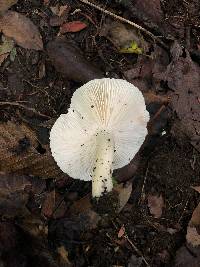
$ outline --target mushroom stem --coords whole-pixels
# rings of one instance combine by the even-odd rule
[[[97,146],[96,161],[93,172],[94,171],[92,179],[92,196],[97,198],[101,196],[102,196],[103,193],[111,191],[113,187],[112,176],[113,169],[112,167],[114,148],[114,142],[112,136],[108,133],[104,131],[102,131],[97,134]]]

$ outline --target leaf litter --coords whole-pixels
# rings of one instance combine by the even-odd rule
[[[115,195],[118,205],[114,212],[102,205],[103,212],[99,215],[90,195],[90,184],[87,183],[70,191],[71,179],[60,171],[52,159],[48,144],[42,142],[36,129],[32,129],[28,125],[44,123],[51,116],[37,116],[38,105],[28,120],[17,108],[12,121],[0,125],[0,152],[0,167],[6,178],[1,177],[2,185],[0,200],[8,210],[0,208],[7,222],[0,222],[8,234],[8,238],[0,238],[11,242],[7,246],[12,259],[12,265],[19,266],[20,260],[24,263],[20,255],[29,260],[34,258],[33,265],[40,266],[42,261],[44,266],[82,266],[86,265],[97,266],[142,266],[142,257],[137,257],[127,244],[117,246],[107,236],[116,236],[116,229],[122,238],[126,230],[131,239],[152,266],[171,265],[175,252],[179,248],[176,257],[176,266],[199,266],[199,222],[198,205],[194,211],[196,200],[195,192],[189,194],[186,188],[198,183],[199,158],[196,150],[187,150],[189,140],[198,151],[199,129],[198,105],[199,67],[191,58],[189,51],[174,41],[169,52],[151,42],[144,36],[121,23],[116,26],[116,22],[105,23],[104,16],[97,16],[97,12],[76,3],[65,6],[57,5],[55,9],[51,7],[49,1],[44,1],[45,11],[42,4],[31,3],[32,12],[29,7],[24,8],[22,3],[13,6],[12,10],[4,14],[5,25],[0,24],[4,36],[23,48],[17,48],[17,55],[13,50],[3,53],[3,57],[13,54],[20,63],[22,73],[27,69],[29,73],[27,86],[18,95],[18,99],[9,93],[7,103],[1,101],[2,108],[15,104],[22,109],[26,106],[22,101],[26,101],[26,95],[31,94],[30,99],[45,91],[49,103],[54,103],[56,108],[51,119],[54,121],[56,117],[67,110],[67,93],[69,98],[79,85],[91,79],[102,77],[124,77],[139,87],[144,94],[146,103],[152,118],[148,128],[150,134],[140,152],[127,168],[115,171],[117,182],[131,180],[129,186],[118,184],[119,192]],[[133,17],[156,33],[166,31],[163,25],[163,11],[159,1],[118,1],[109,5],[115,10],[121,4],[126,11],[123,15],[129,18]],[[57,41],[56,36],[64,23],[82,21],[82,12],[95,23],[88,24],[84,31],[67,32],[61,41]],[[16,70],[11,60],[6,60],[2,67],[2,80],[0,85],[2,96],[7,92],[7,81]],[[151,164],[144,185],[148,203],[140,203],[143,173],[149,160]],[[25,256],[21,250],[15,257],[18,250],[19,227],[24,241],[30,244]],[[36,54],[30,65],[27,49],[43,50]],[[55,99],[54,95],[59,88],[67,88],[67,83],[70,89],[63,90],[64,94],[60,99]],[[177,128],[169,130],[173,122],[166,114],[172,111]],[[66,181],[59,188],[54,183],[54,178],[62,178]],[[186,226],[193,209],[194,213],[187,227],[187,243],[184,247]],[[107,28],[107,33],[98,35],[102,24]],[[39,30],[43,36],[44,44],[47,48],[48,57],[46,57]],[[16,36],[13,29],[15,24],[24,32],[18,31]],[[54,249],[54,257],[50,251],[47,240]],[[188,138],[180,140],[180,130]],[[45,90],[47,85],[55,90],[51,92]],[[38,181],[37,190],[32,188],[34,182]],[[6,17],[11,17],[11,25],[7,22]],[[8,4],[4,12],[13,4]],[[145,57],[140,51],[144,52],[148,51]],[[120,8],[119,15],[125,11]],[[36,84],[35,91],[30,89]],[[103,204],[110,204],[107,199]],[[120,55],[120,48],[124,53]],[[196,33],[192,32],[194,39]],[[36,26],[31,22],[32,18]],[[40,178],[48,178],[46,181]],[[177,157],[181,162],[177,162]]]
[[[4,34],[6,36],[13,39],[18,45],[23,47],[24,48],[29,49],[42,50],[43,49],[43,45],[42,38],[37,28],[30,19],[23,15],[14,11],[7,11],[0,19],[0,29]]]

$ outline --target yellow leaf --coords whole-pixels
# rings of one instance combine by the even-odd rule
[[[141,54],[143,53],[143,49],[139,47],[138,46],[136,42],[134,41],[133,40],[130,44],[130,45],[131,46],[122,48],[118,51],[121,53],[130,53]]]

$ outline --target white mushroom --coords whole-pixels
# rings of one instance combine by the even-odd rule
[[[75,91],[71,100],[71,104],[67,114],[61,114],[50,131],[50,145],[53,157],[62,171],[74,178],[87,181],[92,180],[92,193],[93,197],[99,197],[105,192],[109,192],[113,189],[112,176],[113,169],[120,168],[128,164],[138,151],[144,140],[147,133],[147,123],[149,119],[149,113],[147,112],[143,96],[139,89],[125,80],[119,79],[115,79],[104,78],[90,81]]]

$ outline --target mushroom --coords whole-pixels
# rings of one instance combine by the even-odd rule
[[[113,188],[112,175],[113,169],[120,168],[128,164],[138,151],[144,140],[147,133],[147,123],[149,119],[149,113],[147,112],[143,96],[139,89],[132,84],[122,79],[116,79],[104,78],[102,79],[94,79],[85,84],[75,91],[72,97],[70,107],[67,114],[61,114],[53,126],[50,133],[50,147],[54,158],[61,170],[75,179],[87,181],[92,180],[92,196],[98,198],[106,192],[110,192]]]

